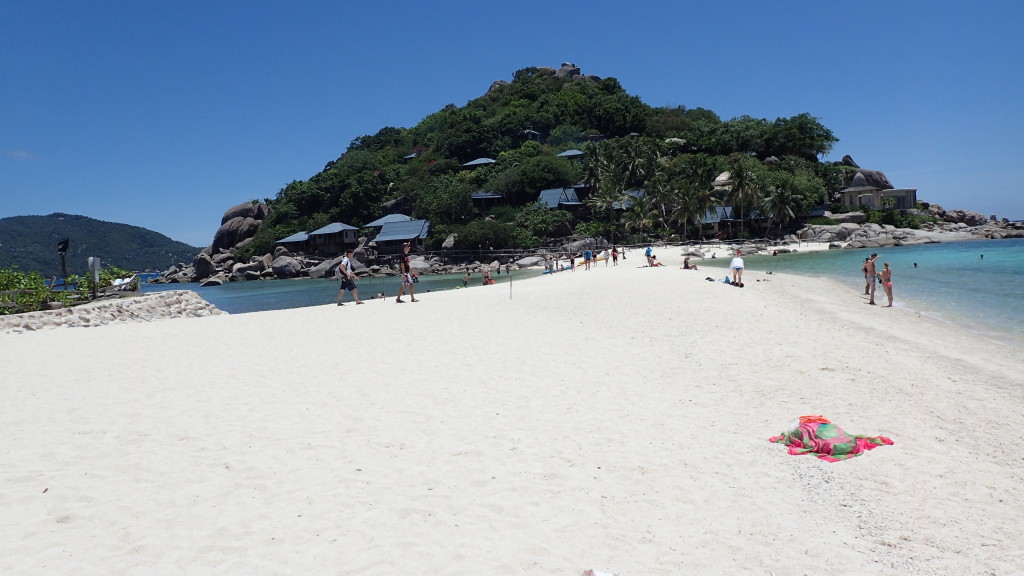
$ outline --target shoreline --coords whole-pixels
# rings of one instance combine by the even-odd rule
[[[850,305],[849,296],[814,278],[786,274],[738,289],[678,269],[682,258],[672,251],[659,256],[665,267],[602,266],[505,285],[425,293],[418,304],[371,301],[365,306],[322,306],[165,322],[118,324],[87,331],[55,330],[0,336],[5,401],[0,407],[8,441],[0,468],[6,514],[0,528],[8,552],[0,558],[0,573],[178,571],[392,574],[399,573],[576,575],[589,568],[622,574],[763,573],[981,574],[1014,572],[1019,564],[1017,520],[1024,507],[1024,466],[998,422],[1019,422],[1024,406],[1019,370],[1024,353],[1006,345],[981,342],[905,311]],[[896,442],[848,462],[826,463],[767,442],[803,414],[823,414],[851,433],[889,436]]]

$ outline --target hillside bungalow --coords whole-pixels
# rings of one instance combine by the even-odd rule
[[[326,256],[342,254],[347,247],[354,247],[358,242],[357,234],[359,229],[347,224],[335,222],[309,233],[310,248],[313,252]]]
[[[403,242],[411,242],[414,248],[421,250],[425,248],[425,240],[429,234],[430,224],[428,220],[390,221],[384,224],[379,232],[372,242],[378,254],[393,254],[400,253]]]
[[[505,199],[503,195],[497,192],[485,190],[480,190],[475,192],[471,195],[471,199],[475,207],[482,209],[502,204]]]
[[[498,161],[488,158],[478,158],[462,165],[463,168],[476,168],[482,166],[494,164]]]
[[[708,209],[700,219],[701,230],[702,234],[709,232],[712,236],[718,235],[721,231],[721,226],[723,222],[730,223],[735,220],[732,206],[719,206],[712,209]]]
[[[577,149],[570,149],[572,150],[567,150],[556,155],[558,157],[562,157],[572,159],[578,159],[583,157],[584,153]]]
[[[309,239],[309,233],[305,231],[301,231],[284,238],[276,241],[275,244],[279,245],[294,253],[305,252],[309,249],[310,244]]]
[[[563,209],[572,210],[584,205],[579,199],[574,188],[556,188],[541,191],[537,201],[549,209]]]
[[[844,205],[854,208],[865,206],[874,210],[894,209],[903,210],[917,208],[916,189],[880,189],[869,186],[852,186],[840,191],[841,201]]]
[[[379,228],[390,222],[404,222],[412,220],[411,217],[403,214],[395,213],[393,214],[389,214],[369,223],[365,224],[362,228]]]

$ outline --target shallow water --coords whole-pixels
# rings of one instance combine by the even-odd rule
[[[1021,338],[1024,334],[1024,239],[970,241],[884,248],[831,250],[823,252],[749,256],[745,258],[745,283],[766,277],[767,273],[789,273],[826,278],[838,281],[863,294],[864,284],[861,266],[865,258],[873,252],[878,252],[877,267],[879,272],[887,260],[892,270],[894,306],[909,308],[930,316],[971,327],[975,331],[997,336],[1003,334]],[[729,259],[702,260],[705,266],[726,269]],[[884,305],[886,298],[881,286],[876,287],[876,301]]]
[[[230,283],[220,286],[201,287],[196,283],[176,284],[143,284],[141,292],[149,292],[172,290],[193,290],[221,310],[232,314],[323,305],[337,303],[338,283],[335,279],[315,279],[303,278],[290,280],[268,280]],[[362,278],[357,285],[361,299],[369,300],[382,293],[391,298],[395,297],[400,286],[399,276],[384,278]],[[462,289],[462,273],[440,275],[421,275],[419,282],[415,284],[415,291],[418,296],[440,290]],[[516,280],[537,276],[541,272],[534,270],[523,270],[501,275],[491,274],[496,284],[488,289],[515,289],[508,285],[510,277],[514,286]],[[477,273],[472,275],[468,289],[482,288],[481,275]],[[345,302],[353,302],[352,295],[345,295]]]

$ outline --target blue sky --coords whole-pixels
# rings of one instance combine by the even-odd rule
[[[292,180],[306,180],[342,154],[353,139],[386,126],[408,127],[447,104],[463,105],[520,68],[575,62],[587,74],[617,77],[628,92],[655,106],[705,107],[727,119],[745,114],[770,120],[808,112],[841,139],[827,161],[850,154],[861,167],[883,171],[896,187],[917,187],[920,200],[1016,219],[1024,218],[1024,113],[1021,108],[1024,73],[1024,4],[1011,2],[913,1],[891,2],[601,2],[407,2],[131,1],[57,2],[46,0],[1,0],[0,29],[0,217],[63,212],[145,227],[192,245],[209,246],[225,209],[242,202],[271,197]]]

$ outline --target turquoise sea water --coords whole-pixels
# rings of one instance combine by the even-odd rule
[[[879,252],[878,269],[888,260],[893,271],[894,305],[953,323],[967,326],[975,332],[997,337],[1008,336],[1024,342],[1024,239],[946,243],[876,249],[834,250],[822,252],[751,256],[745,258],[746,271],[744,279],[748,283],[760,278],[772,278],[765,273],[805,275],[833,279],[851,288],[851,302],[861,302],[855,295],[863,293],[864,281],[860,269],[865,257],[872,252]],[[335,280],[300,279],[233,283],[216,287],[200,288],[197,284],[143,285],[142,292],[181,289],[195,290],[205,299],[226,312],[239,313],[330,304],[336,302],[338,286]],[[363,278],[359,285],[361,298],[368,299],[381,292],[393,298],[399,286],[397,277],[382,279]],[[436,276],[421,276],[416,293],[461,288],[462,273]],[[701,268],[719,267],[724,278],[729,257],[700,261]],[[539,276],[539,270],[525,270],[512,272],[512,291],[516,280]],[[509,274],[494,275],[498,286],[488,288],[508,289]],[[480,275],[474,274],[469,289],[481,288]],[[885,303],[884,292],[878,287],[875,299]]]
[[[142,293],[170,290],[193,290],[206,300],[226,312],[232,314],[333,304],[337,301],[338,281],[331,279],[314,279],[304,278],[291,280],[271,280],[229,283],[222,286],[200,287],[196,284],[143,284],[141,288]],[[360,298],[367,300],[382,292],[391,298],[395,297],[400,286],[398,277],[380,278],[362,278],[358,284]],[[421,276],[415,287],[416,294],[420,295],[439,290],[462,289],[462,273],[445,275]],[[495,289],[501,286],[508,291],[508,279],[512,278],[513,288],[515,280],[536,277],[540,272],[524,270],[501,275],[491,274],[496,284],[487,289]],[[469,289],[483,288],[480,273],[471,276]],[[346,303],[352,301],[352,295],[346,295]]]
[[[865,257],[874,252],[878,252],[877,269],[881,272],[883,262],[888,261],[892,270],[894,306],[908,308],[929,316],[970,327],[974,331],[997,337],[1010,336],[1016,339],[1024,339],[1024,239],[970,241],[886,248],[835,250],[822,252],[751,256],[745,258],[745,283],[761,278],[771,278],[764,273],[783,274],[789,273],[833,279],[847,285],[858,294],[863,294],[864,280],[860,269]],[[703,260],[704,265],[727,268],[729,259]],[[884,291],[878,285],[875,302],[886,303]]]

